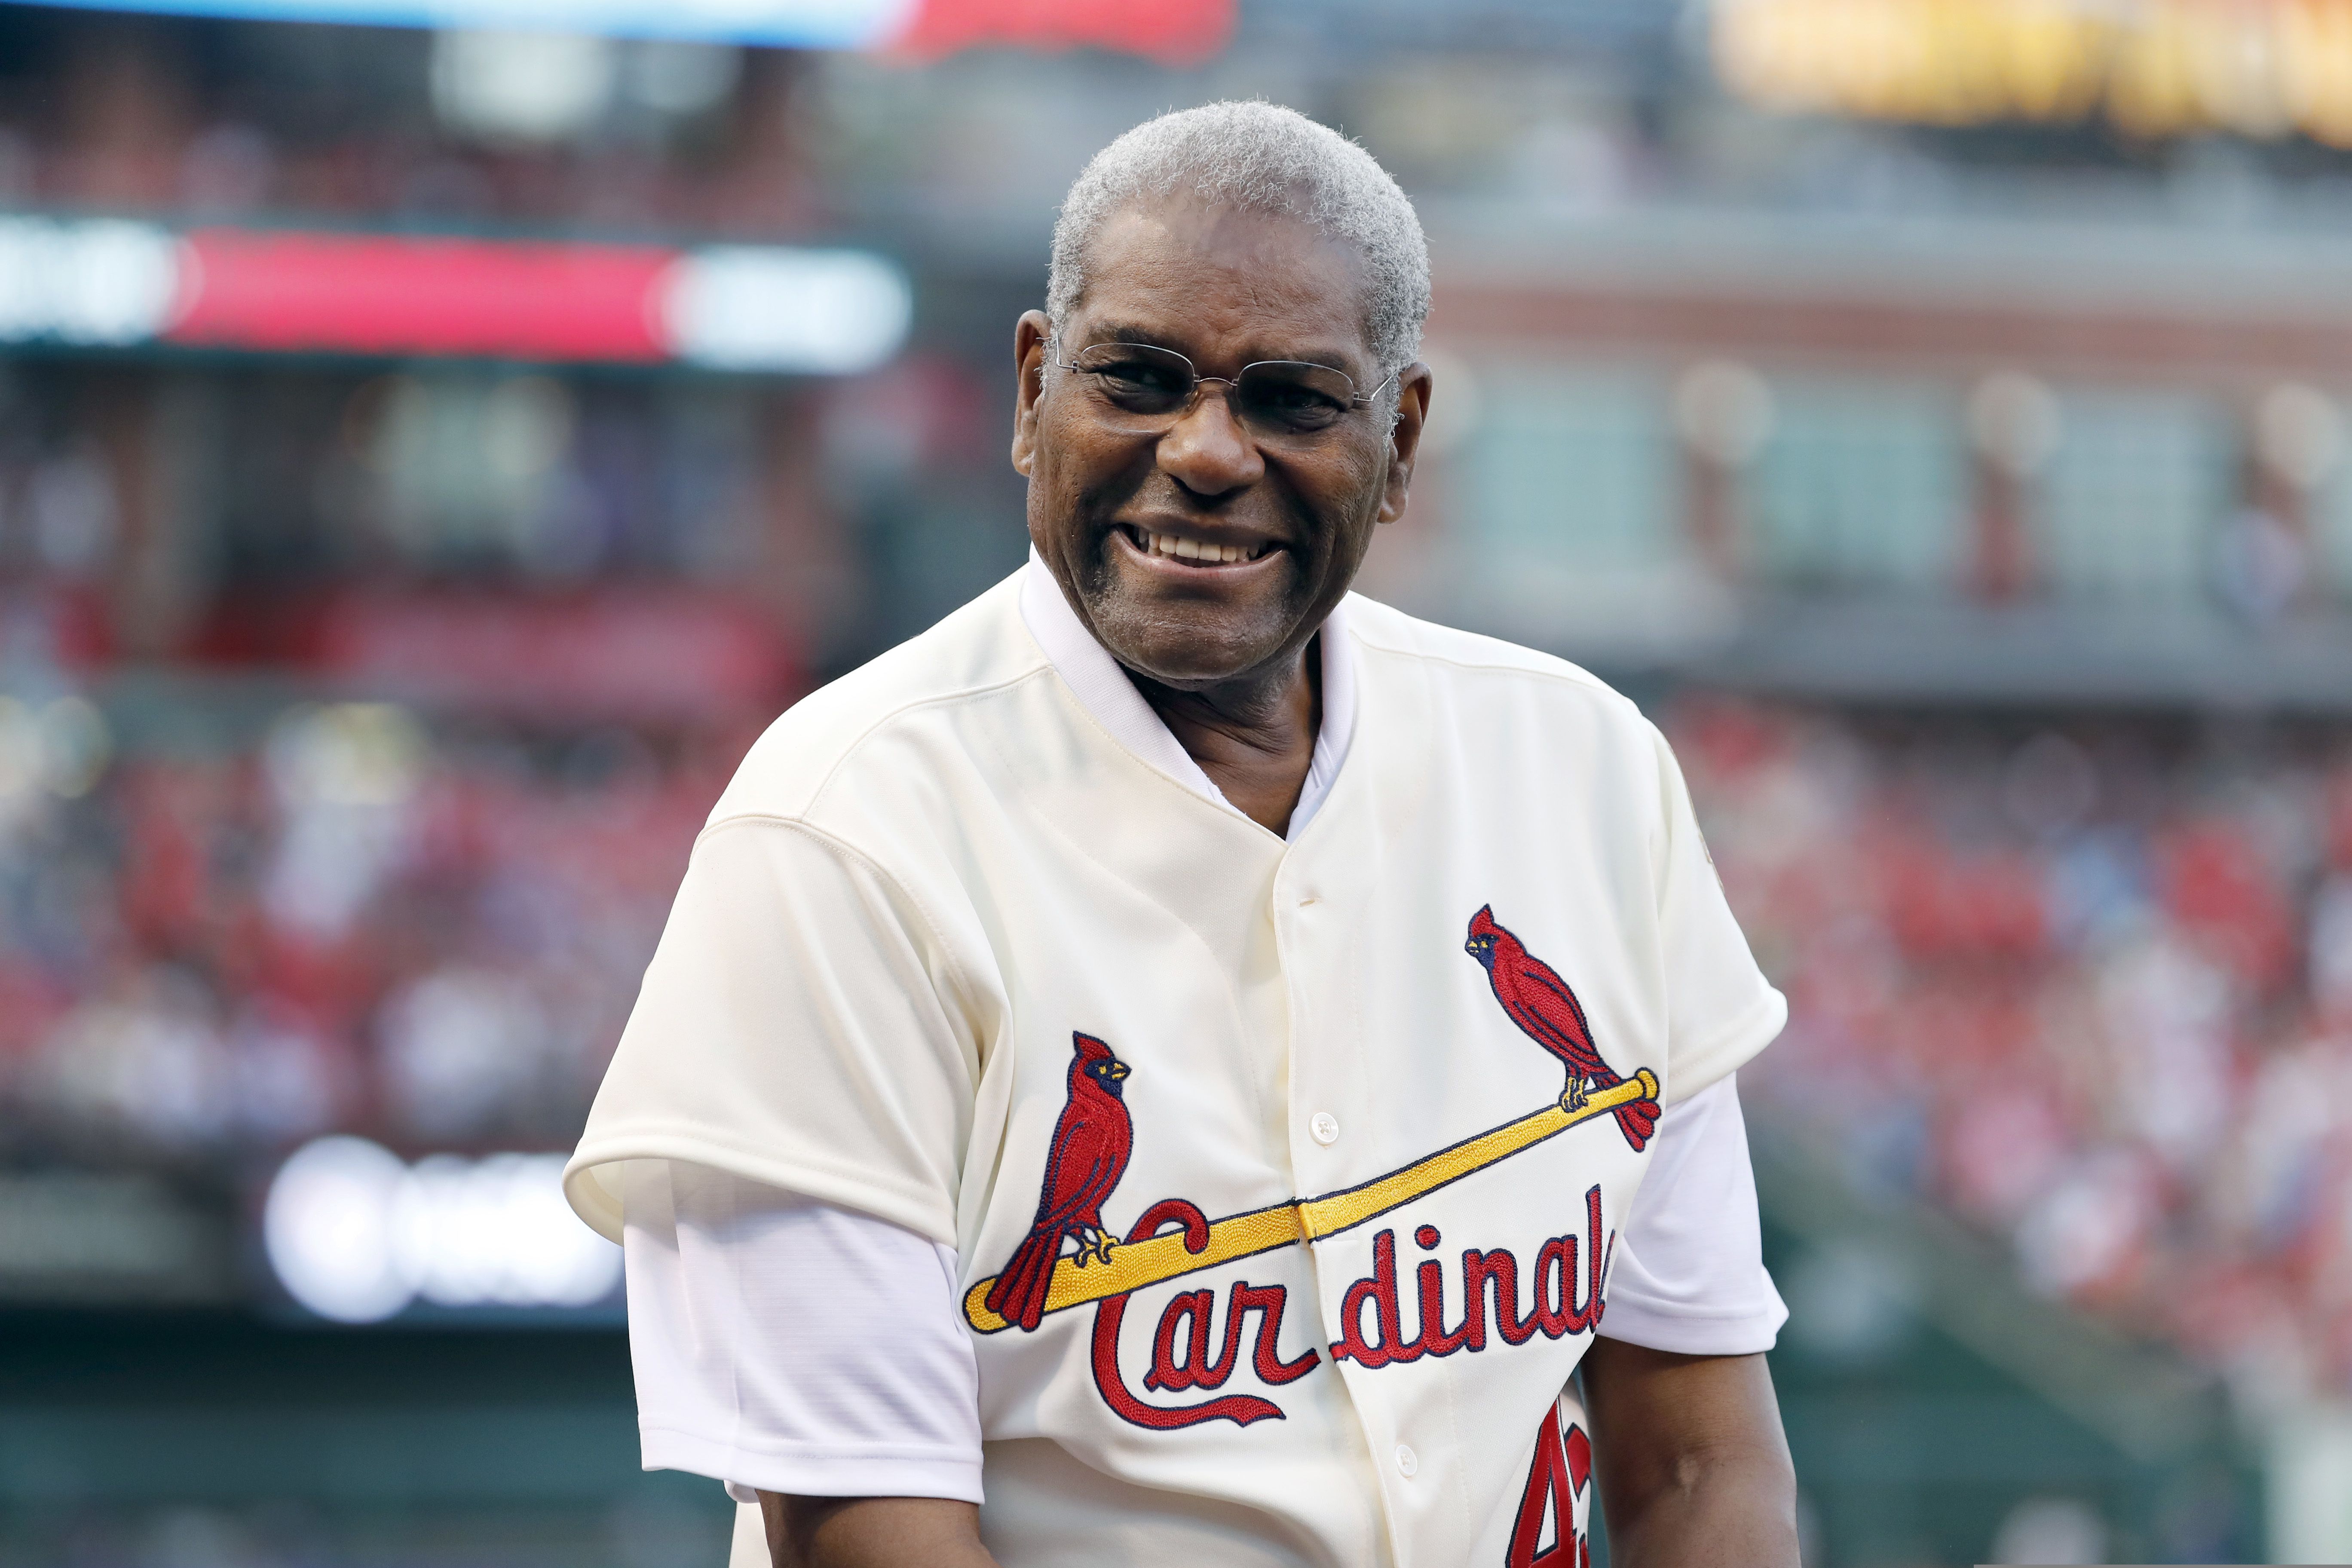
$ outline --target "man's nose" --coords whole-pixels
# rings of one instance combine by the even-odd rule
[[[1191,405],[1157,444],[1157,465],[1188,489],[1204,496],[1221,495],[1255,482],[1265,472],[1262,454],[1234,416],[1230,400],[1234,389],[1226,384],[1202,380]]]

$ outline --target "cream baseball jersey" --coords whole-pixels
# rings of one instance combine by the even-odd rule
[[[1591,1448],[1564,1386],[1605,1310],[1612,1242],[1633,1207],[1660,1108],[1721,1079],[1769,1042],[1785,1016],[1726,908],[1668,748],[1632,705],[1568,664],[1350,599],[1357,704],[1353,747],[1318,816],[1288,842],[1187,789],[1122,748],[1087,713],[1021,621],[1017,576],[915,640],[796,706],[761,739],[712,815],[567,1180],[583,1216],[618,1236],[618,1166],[639,1157],[690,1162],[885,1217],[955,1247],[980,1378],[985,1539],[1004,1563],[1576,1563]]]

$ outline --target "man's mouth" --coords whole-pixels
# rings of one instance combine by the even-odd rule
[[[1225,544],[1159,532],[1135,525],[1122,525],[1118,531],[1142,553],[1202,567],[1244,563],[1257,560],[1276,547],[1272,542],[1263,541],[1246,544]]]

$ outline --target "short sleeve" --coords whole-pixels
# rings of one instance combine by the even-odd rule
[[[1681,770],[1664,738],[1652,728],[1660,777],[1662,821],[1657,887],[1667,1023],[1666,1105],[1680,1102],[1733,1072],[1769,1045],[1786,1023],[1787,1003],[1759,970],[1730,910],[1694,811]]]
[[[953,1245],[956,1185],[970,1131],[979,1058],[969,997],[924,911],[904,889],[862,855],[803,823],[761,816],[721,821],[701,836],[634,1009],[565,1175],[565,1193],[583,1219],[616,1241],[622,1231],[618,1165],[635,1158],[695,1164],[884,1218],[940,1243]]]

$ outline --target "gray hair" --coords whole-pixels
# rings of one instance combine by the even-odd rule
[[[1186,192],[1220,204],[1300,217],[1324,237],[1352,244],[1361,252],[1365,274],[1364,330],[1383,377],[1414,360],[1431,299],[1426,240],[1413,207],[1391,176],[1360,145],[1290,109],[1264,101],[1222,101],[1160,116],[1124,133],[1089,161],[1066,196],[1054,232],[1045,310],[1057,336],[1085,291],[1087,248],[1108,218],[1132,203]]]

